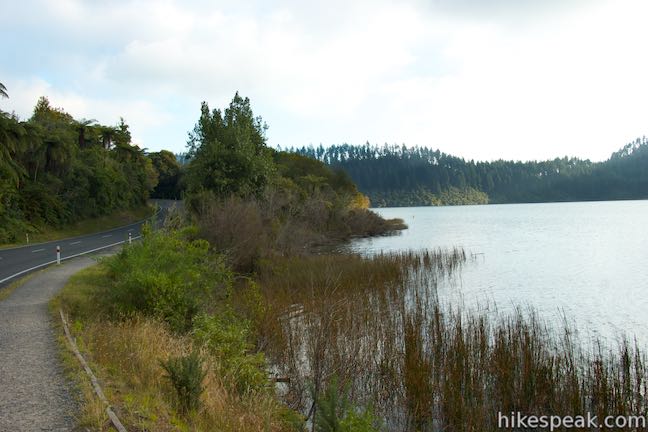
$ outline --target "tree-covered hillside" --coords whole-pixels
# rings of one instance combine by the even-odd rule
[[[553,160],[524,162],[499,160],[491,162],[468,161],[430,148],[398,146],[375,146],[368,143],[362,146],[340,145],[328,147],[303,147],[292,151],[320,160],[331,166],[345,170],[357,184],[360,190],[369,196],[374,206],[465,204],[595,200],[630,199],[648,198],[648,140],[638,139],[612,155],[607,161],[599,163],[573,158],[557,158]]]
[[[157,183],[158,175],[151,161],[139,147],[132,144],[128,125],[122,119],[117,126],[99,125],[96,121],[83,119],[77,120],[62,109],[52,107],[47,98],[41,97],[36,105],[32,116],[27,120],[21,120],[14,115],[0,111],[0,243],[11,242],[45,226],[57,227],[84,219],[108,214],[117,210],[134,208],[145,204],[151,190]]]

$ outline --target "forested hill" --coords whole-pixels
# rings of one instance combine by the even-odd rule
[[[369,196],[374,207],[397,206],[538,202],[630,199],[648,199],[648,140],[644,137],[625,146],[603,162],[596,163],[576,158],[557,158],[553,160],[524,162],[499,160],[491,162],[479,162],[467,160],[425,147],[381,146],[366,144],[362,146],[338,145],[327,147],[303,147],[292,151],[320,160],[333,167],[341,169],[348,173],[362,192]]]

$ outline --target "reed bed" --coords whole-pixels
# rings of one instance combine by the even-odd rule
[[[261,263],[256,279],[261,289],[262,298],[253,309],[248,301],[238,300],[239,311],[251,317],[256,327],[258,349],[263,350],[271,361],[275,373],[291,379],[280,390],[285,403],[312,419],[315,415],[318,395],[334,379],[346,384],[349,398],[357,405],[371,408],[387,430],[436,431],[490,431],[498,429],[498,413],[519,412],[530,415],[596,415],[600,418],[610,415],[639,415],[647,412],[645,355],[637,346],[624,341],[614,350],[595,344],[587,348],[569,327],[549,326],[532,311],[521,311],[505,316],[466,309],[440,300],[439,288],[444,280],[452,277],[471,259],[460,248],[448,251],[428,251],[382,254],[371,257],[355,255],[326,255],[282,258],[276,257]]]

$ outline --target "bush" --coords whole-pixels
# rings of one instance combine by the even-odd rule
[[[381,429],[377,426],[378,422],[371,409],[361,410],[351,404],[346,395],[349,389],[341,389],[335,376],[327,386],[324,392],[316,397],[316,406],[317,408],[314,420],[315,428],[316,432],[375,432]]]
[[[264,223],[260,207],[255,200],[246,200],[233,196],[223,200],[208,199],[202,203],[202,212],[199,222],[200,231],[203,237],[208,240],[215,250],[226,255],[235,269],[243,271],[251,271],[262,254],[264,250],[268,249],[269,237],[269,229]]]
[[[122,316],[137,313],[155,317],[168,323],[174,331],[188,331],[191,327],[192,321],[199,311],[206,308],[210,304],[208,300],[220,292],[224,294],[231,283],[232,276],[230,271],[219,257],[215,258],[209,254],[209,244],[203,240],[187,240],[182,232],[163,232],[146,233],[142,242],[126,247],[117,255],[106,260],[110,276],[114,281],[114,289],[107,293],[109,307]]]
[[[203,369],[203,363],[201,357],[195,352],[186,356],[174,357],[170,358],[165,362],[161,362],[161,365],[167,373],[167,377],[176,391],[180,408],[182,412],[186,413],[190,411],[198,409],[200,405],[200,397],[204,390],[203,383],[206,373]]]
[[[197,317],[194,323],[194,338],[197,343],[207,349],[218,361],[223,375],[232,382],[237,391],[241,394],[263,390],[268,387],[268,381],[264,353],[252,353],[253,345],[249,342],[250,336],[250,325],[249,321],[236,317],[229,311],[219,315],[209,315],[203,314]]]

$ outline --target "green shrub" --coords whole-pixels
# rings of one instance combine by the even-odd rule
[[[199,408],[200,404],[200,397],[204,390],[203,383],[206,373],[203,369],[203,363],[201,358],[196,352],[192,352],[190,355],[169,358],[166,362],[161,362],[161,365],[167,373],[167,377],[175,389],[181,411],[185,413]]]
[[[340,432],[376,432],[380,430],[380,428],[376,426],[380,423],[371,410],[357,411],[354,408],[347,411],[345,417],[340,422]]]
[[[169,232],[145,230],[144,241],[124,248],[118,255],[105,260],[110,276],[114,281],[114,287],[108,294],[108,304],[120,315],[129,315],[137,313],[155,317],[168,323],[174,331],[186,331],[190,329],[194,317],[201,310],[206,308],[217,294],[224,294],[231,283],[232,275],[221,259],[210,255],[208,242],[201,240],[187,240],[181,232]]]
[[[193,334],[196,342],[207,349],[218,361],[223,375],[232,381],[236,389],[241,394],[268,389],[268,381],[264,353],[252,353],[253,345],[249,342],[250,336],[250,322],[236,316],[232,313],[227,311],[218,315],[211,315],[201,314],[195,319]]]
[[[316,409],[314,420],[315,428],[316,432],[376,432],[380,430],[379,422],[374,415],[371,409],[360,409],[351,404],[347,396],[348,388],[341,388],[336,377],[333,378],[323,392],[315,397]]]

